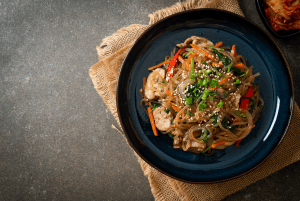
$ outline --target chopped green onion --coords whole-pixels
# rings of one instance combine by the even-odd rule
[[[208,97],[209,91],[207,90],[205,90],[202,95],[201,98],[202,100],[206,101],[207,97]]]
[[[238,79],[236,79],[234,83],[233,81],[233,84],[241,84],[241,81]]]
[[[194,64],[194,60],[192,57],[191,62],[191,66],[190,79],[195,79],[197,75],[195,73]]]
[[[187,105],[191,105],[193,102],[193,98],[192,97],[188,97],[187,99],[186,97],[186,103]]]
[[[164,111],[167,113],[169,113],[169,109],[167,107]]]
[[[228,73],[232,70],[230,69],[234,66],[230,65],[232,66],[229,66],[226,70],[227,74]]]
[[[213,72],[211,69],[207,69],[206,72],[206,74],[209,74]]]
[[[217,106],[219,108],[221,108],[224,104],[224,102],[222,101],[220,101]]]
[[[169,134],[169,137],[173,138],[175,136],[173,134]]]
[[[202,111],[204,111],[204,108],[208,107],[207,106],[206,102],[202,102],[204,103],[199,104],[199,109]]]
[[[203,85],[203,80],[199,79],[198,80],[198,85],[201,86]]]
[[[207,85],[209,81],[207,77],[203,80],[202,85],[202,86],[206,86]]]
[[[215,97],[210,97],[209,96],[210,100],[215,101],[213,100],[218,100],[213,98]]]

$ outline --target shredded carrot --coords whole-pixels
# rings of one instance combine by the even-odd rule
[[[175,112],[179,112],[179,109],[174,105],[172,105],[172,109],[173,108]]]
[[[214,56],[201,49],[197,46],[193,44],[190,44],[192,47],[202,53],[203,53],[204,56],[209,58],[210,59],[214,59]]]
[[[223,64],[221,64],[217,62],[212,62],[212,66],[219,67],[223,67]]]
[[[231,142],[229,141],[220,141],[222,142],[217,142],[213,144],[212,143],[212,148],[214,148],[220,145],[223,145],[227,142]]]
[[[142,90],[145,95],[145,90],[147,79],[146,77],[143,77],[143,86]],[[150,104],[147,102],[145,102],[145,105],[147,106]]]
[[[154,117],[153,116],[153,112],[151,108],[152,107],[149,107],[147,108],[150,120],[150,121],[154,135],[157,136],[159,136],[157,130],[156,126],[155,125]]]
[[[143,91],[144,93],[145,89],[147,78],[145,77],[143,77]]]
[[[221,47],[223,44],[223,42],[219,41],[221,42],[216,43],[215,46],[216,47]]]
[[[223,79],[219,82],[217,83],[220,85],[221,85],[229,80],[232,76],[232,74],[230,74],[226,76],[227,77]]]
[[[235,58],[237,55],[236,46],[235,43],[232,47],[232,53]]]
[[[241,63],[234,64],[234,67],[239,68],[243,68],[244,66],[244,64],[242,63]]]
[[[166,94],[171,96],[174,97],[174,94],[171,93],[170,90],[166,90],[165,92]]]
[[[197,54],[198,53],[192,53],[194,54],[190,54],[187,60],[185,61],[189,63],[190,63],[191,59],[195,57]]]
[[[190,54],[189,56],[185,61],[185,69],[188,70],[189,70],[190,65],[191,61],[191,59],[195,57],[198,53],[192,53],[194,54]]]
[[[148,70],[152,70],[162,66],[171,62],[171,59],[167,59],[169,60],[166,60],[159,64],[151,67],[149,68],[148,69]]]
[[[186,62],[185,61],[185,59],[183,59],[181,55],[178,55],[178,60],[182,63]]]
[[[214,88],[210,88],[209,90],[216,90],[218,88],[216,87],[212,87]]]

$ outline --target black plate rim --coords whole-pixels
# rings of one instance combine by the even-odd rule
[[[213,8],[201,8],[179,12],[166,17],[158,21],[146,29],[137,39],[133,44],[126,55],[121,66],[117,82],[116,93],[116,100],[117,112],[120,123],[128,143],[133,150],[149,165],[155,169],[163,174],[180,181],[193,184],[210,184],[219,183],[232,180],[238,178],[251,172],[257,168],[267,160],[277,149],[283,140],[287,132],[290,125],[294,110],[294,105],[293,107],[294,99],[294,88],[293,81],[290,69],[288,64],[281,50],[277,44],[269,34],[256,24],[242,16],[229,11]],[[145,158],[133,144],[126,130],[124,129],[125,127],[121,117],[119,101],[123,101],[120,98],[120,79],[121,75],[124,70],[124,64],[126,63],[128,56],[137,44],[141,38],[149,32],[154,27],[158,24],[162,23],[175,16],[191,12],[200,12],[205,10],[212,11],[217,11],[221,13],[219,14],[225,13],[233,15],[246,21],[256,27],[266,35],[273,43],[277,48],[285,62],[287,69],[289,73],[290,82],[292,89],[291,88],[292,94],[290,108],[291,113],[290,114],[288,122],[279,142],[267,156],[259,163],[250,169],[238,175],[228,178],[215,181],[191,181],[176,177],[158,168]]]
[[[275,36],[279,38],[284,38],[299,34],[300,32],[300,30],[294,30],[286,31],[285,33],[274,31],[270,25],[266,16],[265,13],[263,4],[265,4],[264,1],[265,0],[256,0],[256,6],[261,19],[262,19],[263,23],[269,32]]]

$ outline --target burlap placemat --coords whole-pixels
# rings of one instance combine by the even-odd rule
[[[288,131],[284,139],[279,147],[269,159],[253,171],[236,179],[225,182],[213,184],[191,184],[178,181],[167,176],[154,169],[144,161],[135,153],[144,173],[148,178],[154,198],[157,200],[220,200],[233,193],[259,180],[300,159],[300,142],[298,138],[298,130],[300,123],[300,110],[295,102],[293,117]],[[150,20],[149,25],[141,25],[137,24],[121,29],[111,36],[103,39],[101,45],[97,47],[97,51],[100,61],[90,68],[89,74],[97,91],[107,105],[119,124],[116,106],[116,86],[119,70],[123,60],[135,40],[152,24],[165,17],[174,13],[186,10],[198,8],[217,8],[227,10],[238,14],[243,15],[238,4],[237,0],[191,0],[193,1],[179,2],[172,6],[149,15]]]

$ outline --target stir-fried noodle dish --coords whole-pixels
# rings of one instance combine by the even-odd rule
[[[163,134],[169,135],[173,140],[173,147],[185,151],[190,151],[196,153],[204,153],[208,155],[213,153],[215,149],[224,149],[228,146],[233,145],[239,146],[240,142],[250,133],[254,126],[264,105],[264,103],[259,93],[259,87],[253,83],[259,73],[254,73],[252,67],[247,66],[247,60],[236,52],[236,44],[231,47],[224,46],[222,42],[214,43],[205,38],[201,37],[192,36],[183,43],[177,44],[173,51],[170,55],[166,56],[165,61],[155,66],[148,68],[151,72],[148,77],[143,77],[143,87],[140,91],[142,96],[141,105],[149,116],[154,135],[159,136],[157,129]]]

